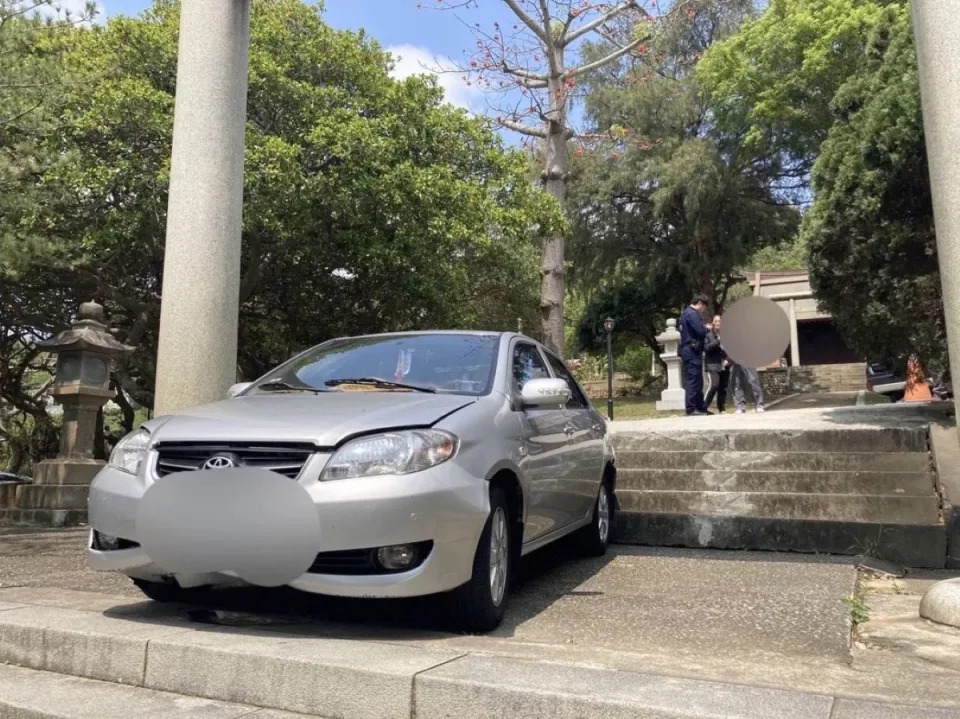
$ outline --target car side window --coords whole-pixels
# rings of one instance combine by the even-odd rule
[[[572,375],[563,362],[551,354],[545,353],[556,378],[564,379],[567,383],[573,395],[567,405],[568,409],[584,409],[588,407],[588,401],[579,388]]]
[[[514,387],[518,393],[524,385],[528,380],[551,377],[549,372],[537,347],[531,344],[519,343],[514,347],[513,354],[512,367]]]

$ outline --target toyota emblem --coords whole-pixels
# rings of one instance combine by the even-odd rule
[[[206,470],[234,468],[238,465],[232,456],[220,454],[212,457],[203,464],[202,469]]]

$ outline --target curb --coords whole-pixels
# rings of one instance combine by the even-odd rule
[[[140,603],[95,611],[25,604],[23,593],[0,605],[0,662],[42,671],[49,681],[63,675],[171,694],[317,716],[336,716],[348,719],[438,719],[442,717],[548,717],[562,719],[602,716],[610,719],[720,717],[803,719],[853,719],[857,717],[896,717],[900,719],[945,719],[960,716],[959,711],[841,698],[830,695],[642,673],[391,643],[390,629],[380,638],[362,640],[320,636],[293,625],[265,627],[202,627]],[[0,685],[0,708],[16,689]],[[74,716],[65,706],[62,716]]]

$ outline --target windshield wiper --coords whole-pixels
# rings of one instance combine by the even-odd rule
[[[312,387],[305,385],[298,385],[292,384],[281,379],[274,379],[257,386],[256,389],[266,391],[303,391],[317,393],[329,391],[321,388]]]
[[[360,378],[342,378],[332,379],[325,382],[326,386],[335,386],[347,384],[362,385],[369,385],[387,388],[407,389],[415,391],[430,393],[436,393],[436,389],[415,385],[396,382],[376,377],[362,377]]]

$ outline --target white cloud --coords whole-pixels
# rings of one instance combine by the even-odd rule
[[[451,70],[455,68],[453,61],[445,55],[435,55],[428,48],[407,44],[386,47],[385,49],[393,55],[396,65],[390,75],[396,79],[403,79],[413,75],[433,75],[437,77],[438,85],[443,89],[446,101],[458,107],[479,110],[479,102],[483,93],[478,87],[465,84],[463,74],[456,72],[442,72],[442,70]]]

